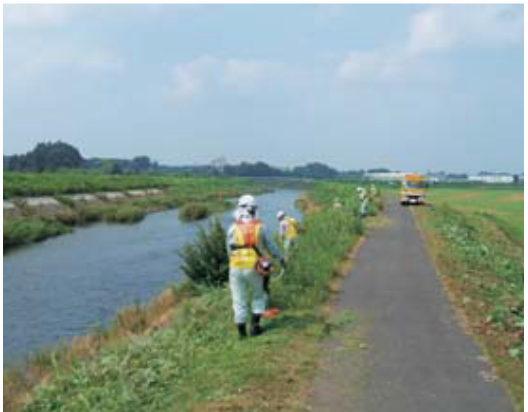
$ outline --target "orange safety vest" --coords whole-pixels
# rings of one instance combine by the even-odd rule
[[[235,224],[234,232],[235,244],[239,248],[232,251],[230,255],[230,267],[243,269],[254,268],[259,257],[254,247],[257,246],[262,230],[262,222],[256,219],[253,219],[248,221],[240,221]]]

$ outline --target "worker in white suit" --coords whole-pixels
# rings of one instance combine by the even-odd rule
[[[263,276],[258,273],[256,267],[259,258],[269,253],[283,263],[285,262],[275,246],[267,235],[263,223],[256,217],[257,205],[253,195],[243,195],[238,202],[238,208],[235,214],[235,221],[228,230],[227,239],[227,244],[229,256],[229,282],[232,295],[234,318],[240,338],[245,338],[247,334],[247,322],[250,311],[249,304],[250,291],[252,290],[252,302],[251,309],[252,313],[250,334],[255,337],[263,332],[260,322],[262,315],[266,309],[266,295],[263,285]]]

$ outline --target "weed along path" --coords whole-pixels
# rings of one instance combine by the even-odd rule
[[[449,302],[409,209],[403,208],[395,201],[390,200],[386,211],[389,223],[374,229],[357,254],[353,269],[345,279],[335,305],[336,312],[350,311],[353,315],[353,322],[326,342],[324,359],[313,386],[309,402],[311,411],[338,412],[344,411],[365,412],[509,412],[514,410],[503,384],[494,377],[494,373],[480,349],[465,332]]]

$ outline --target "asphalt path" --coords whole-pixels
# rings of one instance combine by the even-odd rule
[[[385,208],[389,223],[373,230],[359,250],[351,273],[345,278],[342,290],[336,302],[336,312],[350,311],[354,319],[348,330],[329,339],[325,344],[326,354],[314,384],[310,400],[310,410],[326,412],[513,412],[514,408],[503,383],[497,378],[482,351],[465,331],[449,302],[410,210],[391,200]]]

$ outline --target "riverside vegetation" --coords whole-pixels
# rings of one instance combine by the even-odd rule
[[[4,198],[10,199],[18,206],[20,214],[16,216],[4,216],[3,238],[4,242],[4,250],[17,246],[45,239],[49,237],[71,232],[73,226],[86,224],[99,221],[118,223],[133,223],[142,220],[148,212],[181,207],[180,218],[185,221],[204,219],[211,214],[227,210],[233,206],[226,199],[237,196],[250,189],[257,193],[267,190],[267,186],[243,179],[225,178],[202,178],[177,176],[127,175],[103,175],[94,173],[68,172],[66,173],[4,173]],[[98,193],[104,190],[122,191],[139,188],[156,188],[163,189],[163,194],[150,197],[139,198],[129,197],[111,202],[100,199],[95,203],[75,202],[66,195],[76,193]],[[62,205],[61,211],[51,215],[28,207],[16,196],[54,195]]]
[[[487,214],[490,218],[494,219],[496,224],[514,241],[523,246],[524,238],[524,190],[523,186],[511,186],[509,185],[504,187],[500,186],[484,187],[447,187],[435,188],[430,191],[429,200],[433,203],[448,204],[457,209],[466,212],[481,212]]]
[[[217,261],[208,269],[188,258],[186,273],[210,273],[211,267],[224,281],[203,282],[205,274],[169,290],[149,307],[135,307],[127,309],[117,317],[114,328],[75,340],[70,346],[37,356],[23,369],[4,371],[4,410],[33,412],[60,411],[190,411],[252,410],[257,411],[302,410],[307,388],[314,373],[321,340],[340,323],[327,314],[323,307],[332,295],[331,281],[342,275],[342,263],[361,235],[363,228],[357,213],[356,193],[352,185],[319,183],[302,203],[305,211],[304,234],[300,238],[285,275],[272,281],[274,304],[284,310],[278,318],[266,321],[267,332],[262,336],[244,341],[238,340],[233,324],[229,289],[225,285],[225,235],[217,222],[209,233],[203,233],[194,245],[194,251],[202,257],[213,252]],[[345,207],[335,208],[331,205],[337,195],[342,199]]]
[[[518,190],[513,193],[499,189],[467,189],[464,195],[460,190],[432,189],[432,197],[437,205],[434,209],[417,209],[418,220],[425,233],[434,259],[453,303],[460,308],[467,326],[481,343],[500,377],[506,382],[519,410],[523,410],[524,310],[524,250],[519,235],[523,230],[522,204],[523,192]]]

